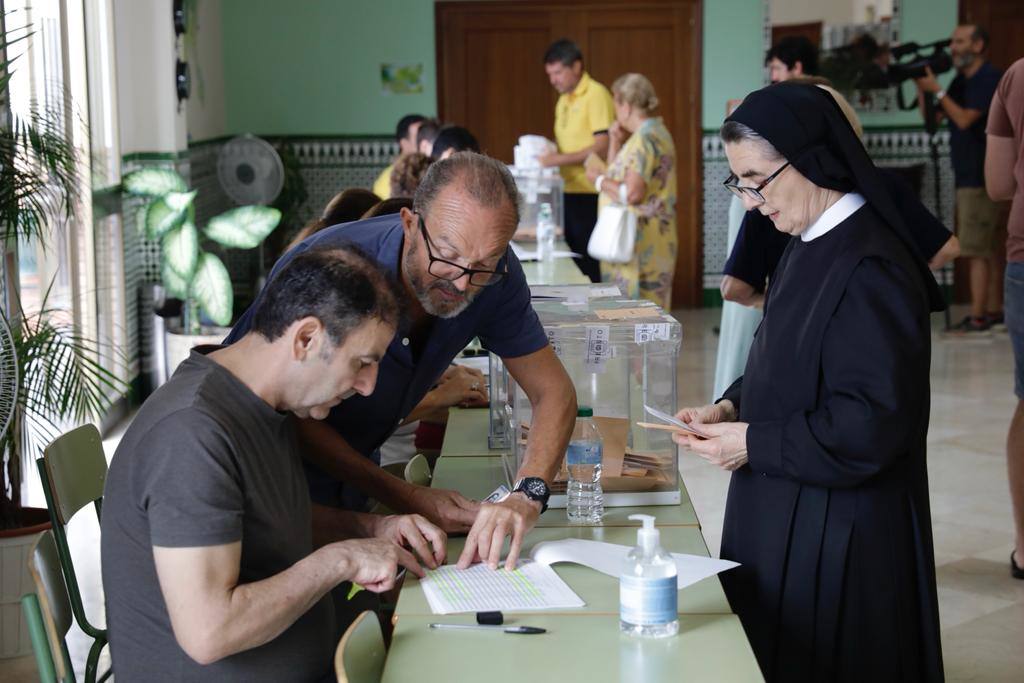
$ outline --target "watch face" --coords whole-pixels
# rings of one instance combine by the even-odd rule
[[[532,494],[539,497],[543,497],[546,493],[547,488],[542,479],[529,479],[526,483],[527,490]]]

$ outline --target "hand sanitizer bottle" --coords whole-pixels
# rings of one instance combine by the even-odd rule
[[[677,572],[674,559],[659,546],[660,533],[654,526],[655,516],[636,514],[628,518],[643,521],[643,527],[638,530],[638,544],[626,557],[620,580],[620,631],[632,635],[649,638],[669,637],[678,634],[678,601]]]

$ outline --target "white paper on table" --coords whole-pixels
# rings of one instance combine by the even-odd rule
[[[569,302],[584,302],[593,298],[621,297],[621,292],[618,286],[603,284],[591,284],[587,285],[534,285],[530,286],[531,299],[563,299]]]
[[[622,571],[625,558],[632,547],[616,544],[579,539],[565,539],[556,541],[545,541],[537,544],[529,555],[537,562],[547,565],[559,562],[571,562],[591,568],[608,575],[618,578]],[[682,589],[723,571],[739,566],[736,562],[700,556],[676,553],[671,553],[677,567],[677,587]]]
[[[502,568],[493,570],[484,564],[478,564],[464,570],[457,569],[455,565],[444,565],[435,570],[426,570],[426,577],[419,582],[434,614],[504,610],[517,611],[583,607],[585,603],[548,565],[528,560],[521,560],[516,569],[510,572]]]
[[[519,261],[535,261],[539,260],[539,255],[537,250],[526,249],[513,241],[508,244]],[[552,259],[577,258],[582,256],[571,251],[561,250],[554,250],[552,253]]]

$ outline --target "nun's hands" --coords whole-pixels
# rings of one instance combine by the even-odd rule
[[[720,422],[705,424],[693,422],[694,427],[711,438],[703,439],[687,433],[675,433],[672,437],[677,444],[687,448],[709,462],[728,471],[734,471],[748,462],[746,439],[748,424],[743,422]]]
[[[676,414],[676,418],[687,424],[707,424],[736,421],[737,413],[731,400],[725,399],[717,403],[697,407],[691,407],[683,408]]]

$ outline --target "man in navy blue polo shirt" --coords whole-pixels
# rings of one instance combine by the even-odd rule
[[[432,165],[415,194],[412,211],[330,227],[306,239],[277,262],[270,278],[297,254],[312,247],[343,244],[356,246],[399,282],[407,297],[407,311],[379,367],[376,389],[371,396],[352,397],[333,409],[325,423],[307,420],[300,427],[311,494],[315,503],[341,507],[353,488],[395,510],[416,511],[450,532],[470,530],[459,566],[480,559],[497,568],[504,537],[513,536],[506,565],[513,568],[524,536],[545,508],[550,485],[560,465],[574,422],[576,403],[572,382],[554,353],[530,303],[529,290],[519,263],[507,247],[519,220],[518,191],[504,164],[479,154],[464,151]],[[512,494],[497,504],[476,503],[455,492],[411,485],[381,469],[373,459],[376,451],[438,380],[452,360],[475,337],[500,357],[530,399],[534,416],[525,457]],[[229,343],[248,331],[258,299],[233,328]]]
[[[984,169],[986,142],[985,130],[989,107],[1002,73],[985,59],[989,39],[987,31],[976,24],[959,25],[952,34],[950,48],[957,74],[946,91],[928,69],[926,77],[917,80],[920,107],[924,115],[923,93],[932,93],[935,99],[937,119],[948,118],[950,135],[950,156],[956,188],[956,227],[962,255],[968,259],[971,311],[953,330],[962,335],[987,335],[992,326],[1003,327],[1002,298],[1003,273],[1005,266],[1006,206],[990,199],[985,190]]]

